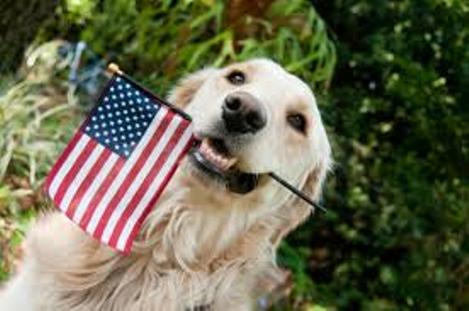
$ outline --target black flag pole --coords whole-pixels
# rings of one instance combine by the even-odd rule
[[[182,116],[186,119],[190,121],[192,120],[191,116],[181,109],[171,104],[157,96],[152,92],[148,89],[123,72],[116,63],[110,63],[107,68],[108,72],[112,74],[120,76],[126,79],[136,87],[140,89],[149,95],[157,99]],[[289,190],[296,195],[309,204],[313,207],[325,213],[327,210],[323,207],[314,201],[310,198],[303,192],[285,180],[275,173],[271,172],[272,173],[267,174],[274,180]]]
[[[280,184],[298,196],[303,200],[315,208],[325,213],[327,212],[327,209],[315,202],[310,198],[303,192],[298,189],[276,174],[272,172],[268,174],[271,177]]]

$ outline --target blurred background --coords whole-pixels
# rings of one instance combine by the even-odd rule
[[[469,310],[469,163],[468,159],[469,115],[469,3],[465,0],[331,0],[317,1],[295,0],[183,0],[2,0],[0,4],[0,282],[7,278],[21,256],[21,241],[31,221],[47,208],[40,186],[52,163],[94,101],[105,79],[101,72],[109,60],[115,61],[129,74],[160,95],[164,95],[179,77],[206,66],[217,66],[257,56],[272,58],[309,83],[315,93],[333,146],[335,166],[326,186],[323,201],[329,212],[315,216],[293,233],[281,247],[278,259],[287,276],[260,304],[271,310]]]

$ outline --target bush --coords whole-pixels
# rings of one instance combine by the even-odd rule
[[[293,294],[276,305],[275,310],[313,310],[336,309],[367,310],[463,310],[469,308],[468,211],[468,150],[467,103],[469,99],[469,6],[462,0],[421,0],[417,1],[351,0],[313,1],[314,7],[304,0],[219,1],[84,0],[80,1],[63,1],[57,6],[55,19],[46,21],[35,42],[42,43],[58,37],[72,41],[82,40],[102,58],[115,61],[130,74],[160,94],[164,94],[176,79],[187,73],[208,65],[219,65],[256,56],[266,56],[274,59],[310,83],[320,97],[319,104],[332,141],[336,164],[325,190],[324,202],[330,213],[312,218],[291,236],[280,248],[279,262],[293,271]],[[69,104],[67,109],[44,124],[61,124],[59,136],[52,136],[49,127],[38,129],[24,121],[32,115],[20,109],[15,128],[1,126],[4,133],[16,133],[17,128],[38,130],[32,136],[10,135],[20,143],[10,153],[18,156],[3,167],[6,178],[0,180],[0,214],[0,239],[12,237],[17,245],[30,212],[17,208],[23,183],[11,181],[31,176],[32,167],[27,156],[31,139],[39,137],[48,144],[57,141],[48,153],[32,154],[40,156],[46,165],[35,171],[33,181],[26,184],[28,191],[36,190],[51,160],[80,116],[81,109]],[[65,74],[51,71],[54,79],[47,83],[60,92],[58,107],[68,100],[62,97],[67,91]],[[34,108],[30,101],[15,99],[13,107]],[[11,91],[0,100],[0,108],[6,110],[7,97],[15,95]],[[0,82],[4,89],[11,88],[11,77]],[[3,256],[6,271],[11,260]],[[30,92],[42,96],[42,89]]]

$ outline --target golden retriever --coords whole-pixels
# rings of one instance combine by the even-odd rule
[[[184,161],[142,228],[129,256],[124,256],[92,239],[59,213],[51,213],[41,218],[27,235],[25,256],[18,273],[9,283],[0,295],[0,311],[92,310],[224,310],[255,310],[255,299],[260,290],[258,285],[266,273],[275,268],[275,251],[281,239],[310,215],[312,209],[270,178],[267,173],[274,171],[317,200],[331,161],[330,146],[313,93],[306,84],[274,62],[266,59],[254,59],[219,69],[210,68],[188,75],[170,94],[169,101],[183,108],[193,117],[195,133],[200,142]]]

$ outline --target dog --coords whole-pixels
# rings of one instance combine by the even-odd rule
[[[0,294],[0,311],[37,311],[60,310],[74,311],[165,310],[175,311],[196,310],[254,310],[257,295],[262,294],[260,284],[266,275],[276,269],[275,254],[280,241],[311,214],[313,209],[269,177],[269,172],[274,172],[291,182],[316,200],[320,197],[321,188],[331,164],[331,147],[314,96],[308,85],[273,61],[266,59],[253,59],[220,69],[212,68],[203,69],[182,79],[170,94],[168,101],[184,109],[193,117],[194,133],[198,143],[186,158],[143,225],[129,256],[124,256],[88,236],[61,214],[52,212],[42,216],[29,232],[25,241],[25,255],[19,271]]]

